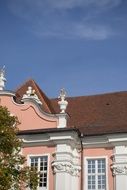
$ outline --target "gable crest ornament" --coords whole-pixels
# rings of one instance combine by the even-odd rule
[[[38,104],[42,105],[42,103],[38,97],[34,89],[30,86],[29,86],[25,94],[23,95],[22,100],[23,101],[26,99],[34,99]]]

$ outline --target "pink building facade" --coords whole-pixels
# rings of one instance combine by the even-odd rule
[[[1,70],[0,81],[0,104],[7,107],[12,115],[17,116],[20,122],[18,136],[23,140],[23,144],[21,153],[25,156],[27,161],[26,164],[30,166],[36,166],[40,172],[40,179],[38,187],[38,190],[121,190],[127,190],[127,92],[120,92],[93,96],[71,97],[66,98],[66,94],[64,90],[61,90],[59,98],[53,99],[48,98],[35,82],[33,80],[29,80],[14,92],[5,90],[4,88],[5,84],[4,72]]]

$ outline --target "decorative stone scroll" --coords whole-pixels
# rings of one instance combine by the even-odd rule
[[[35,90],[31,88],[33,87],[29,86],[26,92],[27,93],[23,95],[22,100],[23,101],[25,99],[29,99],[27,98],[32,99],[34,99],[38,104],[42,104],[42,102],[41,102],[36,94]]]
[[[127,175],[127,165],[114,165],[112,167],[111,165],[112,172],[113,170],[113,175]]]
[[[73,176],[79,176],[81,169],[81,167],[79,166],[75,166],[70,163],[58,162],[53,162],[52,164],[53,172],[54,174],[60,172],[58,173],[62,172],[66,172],[72,175]]]

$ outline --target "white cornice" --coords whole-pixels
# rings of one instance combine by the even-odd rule
[[[42,144],[47,145],[45,144],[50,145],[54,146],[54,145],[67,143],[68,144],[73,144],[73,146],[77,146],[79,147],[81,146],[79,137],[78,136],[77,132],[73,131],[71,131],[53,132],[53,133],[49,131],[43,134],[30,134],[20,135],[19,137],[24,140],[23,141],[24,146],[31,146],[39,144],[42,145]],[[86,148],[104,147],[113,147],[119,145],[127,145],[127,133],[125,134],[117,134],[107,135],[88,137],[83,137],[82,140],[83,147]]]
[[[74,147],[76,147],[80,148],[80,141],[76,132],[74,131],[64,131],[66,132],[62,131],[64,132],[56,132],[50,133],[52,132],[47,132],[43,134],[31,134],[19,135],[19,138],[22,139],[23,143],[23,146],[28,146],[45,145],[54,146],[58,144],[65,144],[65,143],[69,144],[73,144]]]
[[[94,147],[113,147],[117,145],[127,145],[127,133],[123,133],[125,134],[115,134],[105,135],[97,136],[83,137],[82,139],[82,143],[84,148],[87,147],[91,148]]]
[[[14,97],[15,95],[16,94],[12,91],[8,91],[2,90],[0,92],[0,96],[9,96]]]

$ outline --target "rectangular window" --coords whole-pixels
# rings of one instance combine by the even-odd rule
[[[87,189],[90,190],[106,190],[106,161],[103,157],[103,159],[87,159]]]
[[[36,168],[39,173],[39,181],[38,190],[46,190],[47,188],[47,177],[48,161],[48,156],[39,156],[35,157],[37,156],[33,157],[34,156],[30,157],[30,166]]]

